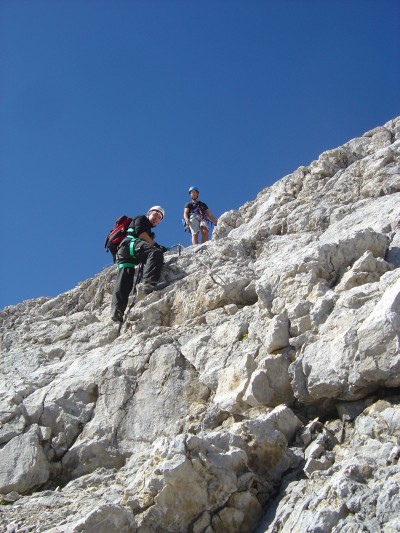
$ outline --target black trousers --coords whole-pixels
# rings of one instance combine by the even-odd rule
[[[163,264],[163,253],[160,249],[149,244],[144,241],[138,240],[135,243],[135,262],[138,264],[142,263],[144,266],[142,283],[151,283],[156,284],[160,277]],[[121,267],[118,270],[114,286],[111,305],[113,313],[118,308],[123,314],[128,304],[129,295],[132,290],[134,279],[135,267]],[[122,257],[120,259],[117,252],[117,261],[120,265],[130,260]]]
[[[143,277],[143,283],[157,283],[160,277],[163,264],[163,252],[158,248],[149,244],[145,241],[137,240],[135,243],[135,255],[137,262],[144,264]]]
[[[115,281],[114,286],[112,297],[112,303],[111,305],[113,313],[118,308],[123,314],[128,304],[129,295],[132,289],[133,285],[135,269],[134,267],[121,267],[117,272],[117,276]]]

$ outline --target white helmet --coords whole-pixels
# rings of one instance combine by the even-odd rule
[[[160,206],[153,206],[148,210],[147,215],[149,215],[152,211],[156,211],[160,213],[162,217],[162,219],[164,219],[165,213],[164,209]]]

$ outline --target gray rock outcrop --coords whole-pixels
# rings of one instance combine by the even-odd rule
[[[195,533],[400,531],[400,121],[399,117],[319,157],[261,192],[255,200],[222,215],[211,242],[176,253],[168,251],[162,277],[170,284],[133,306],[120,332],[110,320],[110,301],[115,272],[112,266],[56,298],[38,298],[0,311],[1,368],[0,379],[0,528],[9,533],[27,531],[54,533],[88,532]]]

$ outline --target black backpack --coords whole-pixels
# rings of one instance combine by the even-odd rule
[[[115,221],[114,227],[107,235],[105,241],[105,248],[106,252],[111,252],[113,258],[114,263],[118,247],[121,242],[126,236],[126,232],[129,226],[133,219],[124,215],[123,215]]]

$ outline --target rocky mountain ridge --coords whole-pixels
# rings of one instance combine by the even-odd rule
[[[112,266],[56,298],[30,300],[0,311],[1,368],[0,387],[0,526],[7,532],[167,532],[311,532],[400,531],[400,405],[400,117],[322,155],[318,160],[289,174],[236,211],[229,211],[220,218],[211,243],[167,253],[162,278],[171,284],[134,305],[119,335],[117,326],[110,321],[110,299],[115,272]]]

